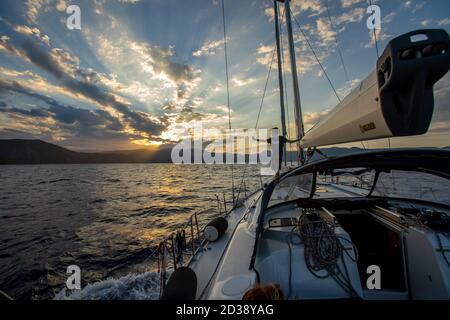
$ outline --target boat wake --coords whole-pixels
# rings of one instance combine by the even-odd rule
[[[54,298],[56,300],[159,300],[160,275],[156,272],[146,272],[141,274],[130,274],[118,279],[112,278],[91,284],[89,284],[81,290],[68,290],[65,288],[58,293]]]

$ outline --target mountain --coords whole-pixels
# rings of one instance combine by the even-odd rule
[[[16,139],[12,140],[0,140],[0,164],[27,164],[86,163],[135,163],[158,162],[170,162],[171,148],[163,148],[157,151],[141,150],[101,152],[75,152],[62,147],[39,140],[23,140]]]
[[[140,149],[135,150],[100,152],[77,152],[52,144],[39,140],[23,140],[19,139],[5,140],[0,140],[0,164],[48,164],[89,163],[171,163],[171,153],[172,145],[167,145],[155,150]],[[329,157],[352,153],[360,152],[364,150],[357,148],[326,148],[320,150]],[[288,152],[287,158],[294,160],[296,156],[294,152]],[[316,154],[313,159],[318,159],[322,157]]]

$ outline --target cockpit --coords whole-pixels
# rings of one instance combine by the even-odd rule
[[[257,235],[253,263],[254,270],[258,273],[261,283],[278,283],[289,299],[341,298],[408,299],[413,295],[417,298],[424,292],[446,291],[450,288],[435,288],[438,284],[418,275],[412,278],[411,274],[426,270],[431,278],[450,278],[448,249],[450,245],[450,175],[447,166],[449,155],[448,151],[417,154],[416,161],[403,162],[404,158],[415,159],[406,151],[376,153],[314,163],[289,172],[267,187],[263,195],[261,213],[250,222]],[[370,274],[374,268],[382,274],[382,284],[370,284]],[[434,248],[425,253],[416,248]],[[425,265],[423,254],[427,256]]]

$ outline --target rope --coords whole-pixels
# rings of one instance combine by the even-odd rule
[[[226,26],[225,15],[225,11],[224,0],[222,0],[222,19],[223,25],[224,47],[225,58],[226,80],[227,96],[228,118],[228,125],[230,140],[232,139],[232,135],[231,132],[232,128],[231,121],[230,95],[229,88],[229,83],[228,64],[227,43]],[[233,205],[234,207],[236,203],[235,200],[235,196],[234,173],[234,167],[232,164],[231,169],[232,187]],[[234,146],[234,144],[232,140],[230,145]],[[232,150],[233,158],[234,160],[234,150]]]
[[[295,16],[294,15],[292,16],[296,24],[306,41],[316,60],[322,70],[332,89],[339,102],[341,102],[341,100],[334,86],[325,69],[319,59],[308,38],[301,27]]]
[[[334,233],[334,227],[329,227],[323,220],[311,221],[308,214],[304,214],[300,217],[299,224],[299,229],[304,245],[305,262],[310,272],[318,278],[323,279],[330,276],[329,270],[333,269],[337,263],[342,253],[342,248],[337,238]],[[317,273],[323,270],[329,271],[323,275]]]
[[[352,297],[358,296],[351,283],[343,254],[346,251],[341,244],[340,239],[335,232],[336,224],[329,224],[322,219],[318,215],[312,214],[307,214],[303,213],[299,219],[298,226],[304,248],[304,257],[305,263],[308,269],[313,275],[319,279],[325,279],[331,276],[340,287]],[[355,250],[355,257],[351,257],[347,252],[346,254],[351,260],[356,261],[357,255]],[[339,260],[341,260],[344,267],[344,274],[339,265]],[[353,247],[355,246],[349,241]]]

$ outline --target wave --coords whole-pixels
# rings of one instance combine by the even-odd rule
[[[55,295],[54,300],[159,300],[160,276],[158,272],[146,272],[141,274],[130,274],[118,279],[112,278],[91,284],[89,284],[81,290],[71,291],[65,288]]]
[[[37,183],[37,185],[46,184],[51,184],[64,181],[70,181],[73,179],[62,178],[60,179],[53,180],[47,181],[41,181]]]
[[[101,203],[107,202],[107,200],[103,198],[99,198],[92,200],[90,203],[90,204]]]
[[[135,217],[142,216],[146,216],[165,217],[172,214],[182,214],[191,212],[194,208],[186,206],[182,207],[175,207],[147,206],[149,207],[138,208],[131,211],[134,212],[129,214]]]

